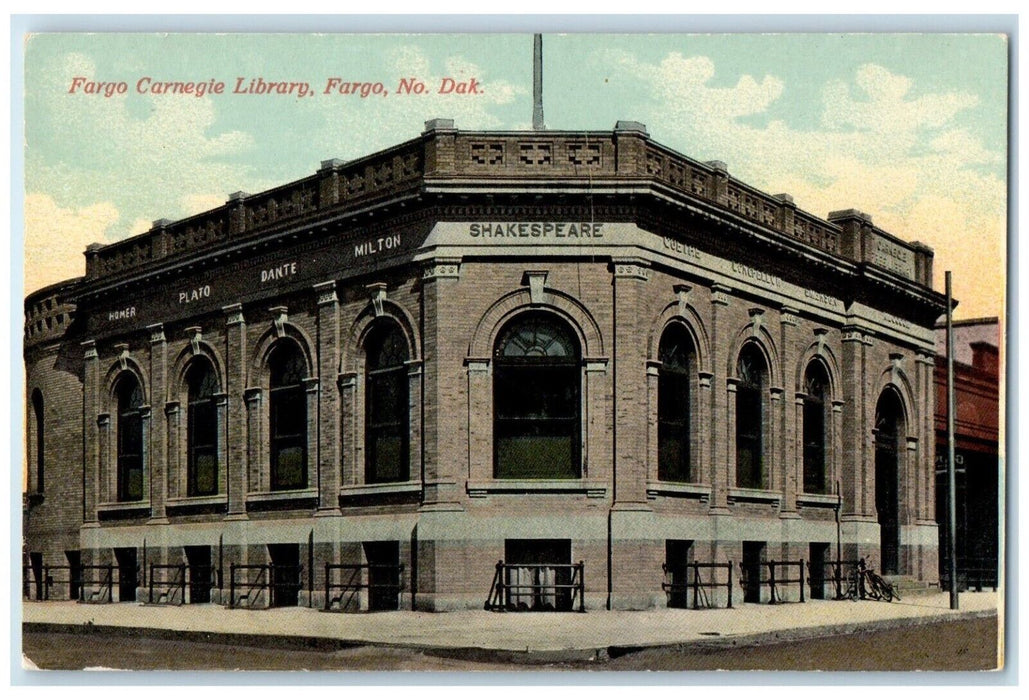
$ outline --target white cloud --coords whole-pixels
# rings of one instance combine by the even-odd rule
[[[940,280],[944,269],[955,269],[955,291],[964,317],[1001,312],[1007,187],[1002,178],[978,169],[1005,162],[1005,154],[989,150],[982,141],[957,124],[957,117],[979,105],[978,96],[961,92],[919,93],[912,79],[871,63],[860,66],[849,81],[832,81],[823,88],[819,129],[798,129],[778,119],[761,126],[740,118],[766,114],[784,92],[785,85],[777,77],[740,75],[732,87],[711,86],[717,69],[709,58],[670,53],[658,63],[645,63],[624,52],[607,58],[646,85],[653,99],[644,117],[655,138],[701,160],[725,160],[732,175],[767,192],[791,192],[800,207],[822,217],[835,209],[858,208],[872,215],[876,224],[904,239],[920,240],[936,249],[935,274]]]
[[[493,110],[498,106],[509,104],[528,90],[503,80],[491,79],[480,66],[461,56],[451,56],[440,65],[435,65],[420,47],[409,45],[398,47],[391,52],[383,73],[397,78],[412,77],[425,83],[426,93],[419,95],[401,95],[394,92],[395,84],[385,85],[391,93],[387,98],[362,100],[328,98],[317,102],[325,117],[325,130],[309,135],[311,141],[324,152],[347,158],[359,157],[397,143],[399,135],[416,136],[415,129],[426,120],[437,117],[454,119],[458,129],[497,129],[504,124]],[[476,78],[481,94],[438,94],[444,76],[464,82]],[[375,128],[354,128],[354,124],[365,125]],[[347,135],[345,142],[340,140],[343,133]]]
[[[80,206],[99,197],[117,198],[120,215],[131,218],[116,222],[114,230],[125,236],[133,219],[179,218],[189,213],[189,203],[214,191],[229,189],[241,179],[241,166],[229,163],[227,158],[253,148],[253,137],[241,131],[213,132],[216,117],[214,101],[208,97],[130,97],[145,100],[145,112],[130,111],[127,95],[106,97],[68,93],[73,76],[96,78],[93,61],[83,54],[66,54],[46,86],[36,86],[33,90],[45,100],[39,111],[44,125],[31,125],[49,130],[49,156],[29,138],[27,158],[31,166],[27,171],[29,189],[51,192],[63,206]],[[130,95],[136,87],[129,85]]]
[[[50,195],[29,192],[24,201],[24,252],[24,289],[26,294],[53,283],[83,275],[85,271],[84,249],[92,242],[107,242],[108,231],[119,216],[118,210],[109,202],[96,203],[79,209],[70,209],[59,207]]]

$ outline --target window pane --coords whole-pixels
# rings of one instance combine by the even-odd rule
[[[408,476],[405,472],[406,456],[406,441],[403,436],[380,434],[373,437],[374,465],[374,471],[369,477],[368,482],[385,482],[406,480]]]
[[[369,336],[366,348],[368,370],[375,370],[402,366],[408,359],[407,341],[400,329],[392,322],[380,322],[381,326]]]
[[[276,390],[271,393],[272,409],[272,437],[297,436],[305,434],[307,425],[306,397],[302,389],[297,388],[293,389]]]
[[[194,455],[194,464],[195,462],[193,481],[193,495],[212,495],[217,493],[217,464],[216,455],[210,451],[199,452]]]
[[[190,407],[190,418],[189,423],[191,447],[214,445],[216,441],[217,425],[216,410],[213,402],[209,401]]]
[[[498,436],[496,448],[497,454],[497,478],[541,479],[552,478],[577,478],[578,474],[572,464],[574,449],[571,437],[558,435],[513,435],[511,436]]]
[[[302,488],[306,486],[306,469],[305,450],[299,446],[294,446],[278,445],[273,452],[273,460],[272,489],[289,489]]]
[[[119,501],[138,501],[143,499],[143,475],[139,459],[134,457],[126,457],[119,461]]]
[[[401,423],[408,408],[407,401],[407,377],[398,372],[376,375],[369,378],[369,420],[374,425]]]
[[[572,418],[579,414],[578,381],[579,367],[536,367],[520,365],[516,367],[499,367],[495,377],[496,415],[500,418],[531,418],[535,419],[558,418]]]
[[[499,478],[578,478],[580,474],[580,410],[581,372],[578,343],[570,328],[556,317],[545,313],[528,313],[517,317],[499,335],[495,349],[494,394],[494,477]]]
[[[378,327],[369,335],[365,348],[366,353],[365,476],[366,483],[379,483],[405,481],[409,479],[409,395],[407,370],[408,348],[406,337],[393,321],[380,321]]]
[[[804,406],[803,442],[804,446],[804,491],[808,493],[822,493],[825,489],[825,454],[824,405],[807,400]]]
[[[762,441],[762,416],[761,393],[754,389],[741,386],[737,391],[737,428],[736,432],[737,450],[737,485],[744,488],[763,488]]]

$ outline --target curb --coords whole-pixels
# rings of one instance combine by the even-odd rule
[[[456,647],[411,643],[391,643],[354,639],[344,639],[316,636],[195,631],[110,625],[28,622],[22,624],[23,633],[96,635],[274,648],[285,650],[309,650],[330,652],[361,647],[411,650],[437,657],[477,662],[500,662],[531,666],[576,662],[598,662],[648,650],[696,651],[700,652],[769,645],[836,636],[914,627],[936,623],[997,617],[997,610],[983,610],[871,621],[785,629],[746,635],[715,637],[678,642],[631,645],[614,645],[553,650],[513,649],[491,649],[476,647]]]

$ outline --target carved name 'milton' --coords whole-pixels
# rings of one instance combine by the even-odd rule
[[[469,235],[474,238],[495,238],[506,239],[529,238],[573,239],[596,239],[603,238],[603,224],[586,222],[582,223],[534,222],[501,222],[499,223],[474,223],[469,225]]]
[[[371,238],[361,243],[354,245],[354,253],[355,257],[360,257],[400,248],[401,242],[401,235],[397,233],[385,237]]]

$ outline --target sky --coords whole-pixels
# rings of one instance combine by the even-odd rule
[[[25,42],[25,292],[84,273],[83,249],[92,242],[110,243],[147,230],[155,219],[178,219],[221,205],[235,190],[254,193],[312,174],[327,158],[353,159],[420,135],[427,118],[452,118],[461,129],[529,129],[532,115],[531,34],[398,35],[92,34],[35,34]],[[942,291],[944,270],[953,270],[957,318],[1003,315],[1006,264],[1008,44],[1003,36],[980,34],[638,34],[634,35],[550,34],[544,35],[544,103],[547,128],[611,130],[618,119],[645,122],[652,138],[696,160],[724,160],[733,176],[767,193],[792,193],[798,207],[823,218],[832,210],[857,208],[871,215],[876,225],[905,240],[918,240],[935,249],[935,288]],[[158,95],[136,89],[138,80],[225,82],[224,94]],[[309,83],[310,96],[232,94],[238,78]],[[333,76],[345,82],[381,83],[386,95],[323,94]],[[437,94],[444,77],[480,85],[477,94]],[[425,83],[424,94],[398,94],[397,87],[404,77]],[[109,97],[96,83],[114,84]]]

